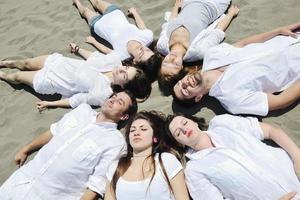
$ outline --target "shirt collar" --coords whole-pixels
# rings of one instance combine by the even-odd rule
[[[111,122],[98,122],[96,121],[98,113],[95,111],[94,114],[94,118],[93,116],[92,123],[93,123],[98,126],[103,126],[104,128],[108,128],[117,129],[117,123]]]

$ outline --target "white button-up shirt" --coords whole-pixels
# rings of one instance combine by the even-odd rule
[[[189,47],[183,59],[186,62],[190,62],[202,60],[204,56],[208,49],[215,46],[219,44],[224,40],[225,36],[225,32],[219,29],[216,29],[216,27],[219,22],[225,15],[223,15],[215,21],[209,26],[204,30],[199,33],[192,42]],[[162,25],[162,30],[160,34],[160,36],[157,43],[157,49],[162,55],[166,56],[169,52],[169,39],[170,39],[167,34],[168,21]]]
[[[97,113],[87,104],[81,104],[79,107],[68,113],[58,122],[51,125],[51,131],[53,137],[38,153],[33,160],[18,170],[29,178],[26,180],[20,180],[18,181],[31,183],[31,185],[24,197],[25,200],[29,196],[38,197],[41,199],[79,199],[87,188],[91,189],[99,194],[103,194],[105,190],[106,178],[106,174],[108,167],[113,161],[118,159],[125,150],[125,141],[123,136],[117,129],[117,124],[113,123],[96,123],[96,117]]]
[[[221,77],[216,81],[210,90],[209,95],[217,98],[228,111],[234,114],[244,114],[267,115],[269,109],[267,95],[269,93],[279,92],[285,89],[298,80],[300,80],[300,48],[299,39],[283,36],[278,36],[264,43],[257,43],[248,45],[242,48],[237,48],[231,45],[224,43],[215,47],[210,49],[205,56],[202,70],[207,71],[228,65]]]
[[[228,115],[219,115],[210,122],[209,128],[207,132],[216,148],[211,148],[196,152],[190,152],[186,155],[191,159],[188,163],[185,171],[187,180],[187,184],[192,197],[196,200],[203,199],[220,200],[224,198],[230,199],[249,200],[272,200],[278,199],[285,194],[291,191],[297,191],[298,194],[296,199],[300,199],[300,183],[295,173],[292,162],[287,153],[280,148],[275,148],[267,145],[260,141],[263,139],[263,133],[256,118],[245,118]]]

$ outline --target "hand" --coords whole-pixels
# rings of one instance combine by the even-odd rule
[[[36,102],[37,107],[40,112],[44,110],[48,107],[49,107],[50,103],[51,102],[45,101],[38,101],[40,102]]]
[[[175,0],[175,1],[174,7],[177,8],[175,7],[180,8],[181,8],[182,4],[182,0]]]
[[[278,34],[281,35],[290,36],[294,38],[297,38],[298,36],[297,34],[293,32],[295,30],[300,28],[300,23],[295,23],[297,24],[294,24],[286,26],[280,27],[274,30],[278,31]]]
[[[28,156],[28,155],[27,151],[23,148],[15,155],[15,159],[14,157],[16,165],[18,165],[20,167],[24,164]]]
[[[73,54],[73,53],[77,53],[79,48],[76,43],[71,42],[70,44],[69,42],[68,48],[69,52]]]
[[[239,12],[239,8],[235,5],[231,5],[229,9],[228,10],[228,14],[232,15],[233,17],[237,16]]]
[[[132,8],[129,8],[127,12],[127,16],[130,17],[134,16],[137,12],[135,8],[134,7],[130,7]]]
[[[95,38],[91,36],[87,36],[85,42],[89,44],[93,44],[97,41],[96,40]]]
[[[292,200],[293,196],[294,198],[296,194],[296,192],[291,192],[289,193],[288,193],[280,198],[279,200]]]

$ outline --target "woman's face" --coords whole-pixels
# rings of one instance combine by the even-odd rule
[[[125,84],[131,80],[133,80],[137,72],[137,69],[135,67],[125,66],[120,66],[112,70],[114,84],[121,85],[119,86],[124,87]]]
[[[138,152],[144,151],[150,148],[152,148],[153,136],[153,130],[148,121],[143,119],[136,119],[131,125],[129,135],[129,140],[130,144],[133,149],[133,151]]]
[[[182,63],[182,59],[178,56],[175,54],[169,53],[164,59],[162,62],[161,69],[161,74],[164,75],[168,75],[173,76],[179,73],[181,69],[183,69]]]
[[[189,119],[182,116],[176,116],[171,122],[169,125],[169,129],[174,139],[179,143],[185,146],[192,146],[197,141],[196,139],[198,135],[201,131],[198,126],[195,122]]]

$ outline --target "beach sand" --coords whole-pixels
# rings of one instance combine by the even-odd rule
[[[0,59],[19,59],[58,52],[70,57],[66,47],[68,43],[73,41],[90,50],[95,50],[92,46],[84,43],[85,37],[89,35],[89,30],[86,22],[82,19],[70,0],[63,0],[59,1],[47,0],[42,1],[38,0],[22,1],[18,0],[0,1]],[[12,86],[0,80],[0,184],[4,182],[17,168],[14,162],[14,156],[18,150],[38,135],[49,129],[50,124],[61,118],[69,109],[49,109],[39,114],[34,103],[44,96],[36,96],[32,89],[22,86]],[[233,0],[240,8],[240,14],[232,23],[227,32],[226,42],[232,43],[247,36],[266,31],[282,25],[286,25],[300,21],[299,15],[300,5],[299,0],[286,0],[282,1],[276,0]],[[216,114],[225,113],[216,100],[208,97],[204,105],[186,109],[172,103],[171,97],[162,96],[155,81],[151,96],[146,102],[139,104],[139,110],[147,110],[158,109],[166,114],[179,111],[205,117],[208,121]],[[113,1],[119,5],[123,6],[124,10],[132,6],[136,7],[145,21],[147,26],[154,31],[156,39],[158,37],[163,21],[164,12],[170,10],[174,0],[141,0],[121,1]],[[279,126],[283,129],[300,145],[300,114],[299,116],[300,106],[299,101],[289,108],[282,111],[271,113],[262,120]],[[87,0],[82,0],[83,5],[93,8]]]

